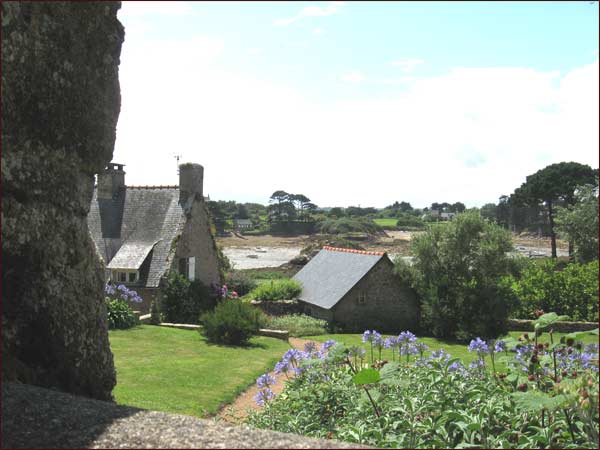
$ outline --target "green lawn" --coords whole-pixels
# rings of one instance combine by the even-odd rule
[[[468,345],[444,341],[429,337],[420,338],[419,336],[418,340],[426,344],[431,350],[424,355],[427,357],[434,351],[442,348],[453,357],[460,358],[466,366],[478,357],[475,353],[468,351]],[[362,346],[367,352],[366,356],[370,361],[370,345],[362,342],[362,334],[329,334],[325,335],[305,337],[303,339],[312,339],[316,341],[323,342],[331,339],[343,343],[348,346]],[[598,336],[592,336],[588,335],[582,339],[584,343],[598,343]],[[382,354],[382,358],[391,361],[392,357],[391,350],[383,349]],[[545,342],[549,341],[549,335],[545,333],[540,337],[539,342]],[[509,336],[517,338],[523,334],[523,332],[509,332]],[[554,339],[556,343],[565,333],[554,333]],[[374,348],[374,357],[378,360],[378,352]],[[533,338],[533,332],[529,335]],[[384,337],[390,337],[390,335],[384,335]]]
[[[398,219],[396,218],[376,218],[372,220],[378,225],[384,227],[389,227],[396,228],[396,226]]]
[[[262,374],[273,368],[275,364],[290,347],[287,342],[273,338],[254,337],[249,347],[231,347],[208,344],[197,331],[175,329],[148,325],[143,325],[127,330],[110,330],[109,337],[117,373],[117,385],[113,392],[117,403],[148,409],[188,415],[202,416],[215,413],[222,403],[230,402]]]

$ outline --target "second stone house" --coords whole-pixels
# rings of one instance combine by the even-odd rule
[[[110,163],[102,173],[98,174],[98,182],[94,192],[88,217],[88,227],[97,250],[105,266],[105,279],[116,284],[123,284],[137,291],[144,301],[137,309],[148,313],[152,299],[156,297],[170,270],[177,270],[191,280],[200,280],[207,286],[220,281],[216,243],[211,233],[208,212],[203,195],[203,167],[198,164],[183,164],[179,166],[179,186],[126,186],[123,164]]]
[[[368,329],[395,332],[417,329],[420,315],[419,305],[415,292],[408,286],[403,284],[394,272],[394,266],[386,253],[325,246],[322,250],[292,278],[302,284],[302,292],[298,300],[303,307],[305,313],[317,318],[326,320],[339,326],[350,332],[362,332]]]

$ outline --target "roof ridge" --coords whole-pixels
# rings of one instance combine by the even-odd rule
[[[372,255],[381,256],[385,255],[385,252],[369,251],[360,250],[345,248],[336,247],[328,246],[323,246],[322,250],[334,251],[350,253],[362,254],[367,255]]]

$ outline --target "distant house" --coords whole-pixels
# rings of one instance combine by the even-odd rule
[[[240,230],[249,229],[253,228],[253,224],[251,220],[249,219],[234,219],[233,221],[234,229],[236,230]]]
[[[94,192],[87,220],[90,233],[99,255],[105,266],[105,280],[120,284],[124,284],[138,292],[145,301],[139,309],[148,312],[152,299],[156,297],[169,270],[177,270],[191,280],[198,279],[206,285],[219,281],[218,262],[216,244],[210,232],[208,213],[202,194],[203,184],[203,167],[197,164],[184,164],[180,166],[179,186],[126,186],[123,164],[111,163],[98,177],[98,183]]]
[[[349,331],[361,332],[367,329],[376,329],[380,331],[392,331],[415,330],[419,319],[419,305],[414,291],[401,283],[400,279],[393,273],[393,264],[386,253],[363,251],[326,246],[292,278],[302,283],[302,292],[299,300],[304,306],[305,313],[314,317],[337,323]]]
[[[440,216],[442,220],[449,221],[453,220],[453,218],[458,214],[451,212],[442,212]]]

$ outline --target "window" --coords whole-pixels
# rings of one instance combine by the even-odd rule
[[[127,275],[126,272],[118,272],[118,281],[121,282],[126,282]]]
[[[358,300],[357,302],[362,305],[366,304],[366,294],[362,293],[361,292],[358,296]]]
[[[191,257],[187,258],[180,258],[179,263],[179,272],[186,277],[192,282],[195,278],[195,257]]]
[[[137,281],[137,273],[135,272],[129,272],[128,275],[128,281],[129,283],[133,283]]]

